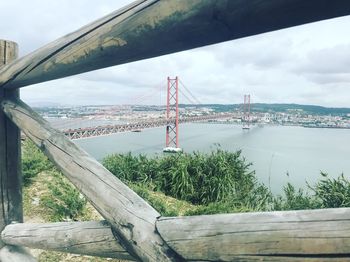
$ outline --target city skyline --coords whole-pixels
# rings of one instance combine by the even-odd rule
[[[241,103],[244,94],[251,94],[253,103],[291,103],[320,105],[330,107],[350,107],[348,103],[350,92],[350,39],[347,35],[347,29],[350,25],[350,16],[339,18],[287,29],[174,54],[118,66],[32,86],[22,89],[22,97],[27,103],[44,102],[55,102],[63,104],[127,104],[139,95],[166,84],[166,77],[178,75],[202,103],[219,103],[228,104]],[[17,0],[9,2],[1,2],[0,6],[2,10],[16,10],[16,12],[7,12],[1,16],[0,37],[18,42],[21,56],[26,54],[70,32],[131,2],[126,0],[118,1],[104,0],[96,3],[79,0],[74,2],[51,0],[44,3],[38,0],[27,3]]]

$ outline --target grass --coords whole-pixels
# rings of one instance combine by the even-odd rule
[[[23,182],[24,186],[29,186],[35,176],[41,172],[46,170],[50,170],[54,168],[53,164],[47,159],[38,148],[34,146],[34,145],[31,141],[27,140],[26,139],[23,143],[22,148],[22,168]]]
[[[51,163],[30,141],[26,140],[23,145],[22,156],[22,169],[24,184],[24,193],[25,197],[24,202],[24,211],[27,212],[33,213],[33,211],[38,212],[48,221],[58,221],[77,220],[79,217],[83,217],[86,209],[86,200],[79,192]]]
[[[52,179],[47,184],[49,193],[41,198],[42,205],[51,211],[51,221],[67,221],[78,220],[82,216],[83,216],[86,210],[86,204],[87,202],[83,195],[76,189],[71,184],[68,180],[63,177],[61,173],[57,172],[51,172]]]
[[[158,211],[163,216],[186,216],[206,214],[229,213],[256,211],[291,210],[325,208],[350,207],[350,182],[343,174],[335,179],[322,172],[317,183],[308,186],[307,190],[299,189],[288,183],[284,186],[282,195],[273,195],[266,186],[258,181],[250,163],[242,156],[241,151],[233,152],[224,151],[219,148],[207,154],[196,152],[192,154],[179,154],[150,158],[143,155],[134,156],[130,154],[117,154],[106,157],[102,162],[113,174],[128,185]],[[25,221],[36,222],[41,222],[98,220],[103,219],[76,189],[48,160],[32,143],[27,141],[23,144],[23,148],[24,202]],[[93,262],[112,261],[119,261],[45,251],[36,251],[40,261],[61,261],[72,262],[89,261]]]
[[[346,207],[350,207],[350,181],[342,175],[335,179],[329,178],[326,173],[321,173],[322,177],[316,184],[314,187],[310,187],[314,193],[315,197],[319,202],[319,208],[329,208]]]
[[[179,154],[162,157],[148,158],[142,155],[136,156],[129,154],[124,155],[120,154],[112,155],[104,159],[103,163],[106,168],[123,181],[129,184],[133,184],[142,185],[149,190],[156,192],[161,192],[168,196],[181,200],[186,201],[194,205],[207,205],[213,203],[230,202],[230,204],[236,208],[256,210],[267,209],[268,200],[272,197],[266,186],[258,182],[254,171],[251,170],[251,164],[244,159],[239,151],[233,153],[218,149],[208,154],[197,153],[189,154]]]
[[[345,207],[350,207],[350,181],[342,175],[335,179],[329,178],[328,174],[322,173],[316,185],[307,185],[308,189],[295,188],[292,184],[288,183],[284,186],[282,194],[273,196],[268,187],[258,181],[250,163],[242,156],[241,151],[232,152],[224,151],[219,148],[208,154],[196,152],[192,154],[185,153],[158,157],[149,158],[143,155],[134,156],[130,154],[118,154],[107,156],[102,163],[116,176],[133,188],[139,195],[145,199],[164,216],[212,214],[257,211],[292,210]],[[166,201],[167,197],[180,200],[183,206],[191,205],[189,209],[180,211]]]
[[[23,152],[22,160],[25,164],[22,165],[25,181],[23,191],[23,199],[24,217],[26,222],[39,223],[77,220],[81,221],[98,220],[103,219],[66,178],[56,169],[40,151],[36,149],[32,143],[26,140],[22,146]],[[37,250],[32,250],[33,254],[38,258],[39,262],[83,262],[87,261],[96,262],[110,261],[116,262],[121,260],[104,259],[86,256],[82,256],[56,252]]]

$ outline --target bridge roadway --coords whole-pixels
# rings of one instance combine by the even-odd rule
[[[143,129],[156,127],[165,126],[169,123],[174,121],[174,119],[169,120],[165,119],[153,119],[148,121],[144,121],[133,123],[124,124],[116,125],[110,125],[93,127],[83,128],[64,130],[63,133],[69,138],[73,140],[85,138],[101,136],[113,134],[122,132],[139,131]],[[186,117],[179,118],[179,123],[199,122],[204,121],[219,119],[240,118],[241,114],[237,112],[235,113],[223,113],[204,115],[200,116]]]

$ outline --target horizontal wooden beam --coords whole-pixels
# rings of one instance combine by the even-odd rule
[[[43,47],[23,58],[3,68],[0,72],[0,86],[3,85],[7,88],[16,88],[116,65],[176,52],[280,29],[331,18],[350,14],[350,0],[271,0],[267,1],[255,0],[185,0],[139,0],[126,7],[92,23]],[[66,17],[67,22],[75,18]]]
[[[35,262],[37,261],[25,248],[17,246],[4,246],[0,251],[0,261],[3,262]]]
[[[350,208],[336,209],[311,210],[303,211],[289,211],[231,214],[185,217],[161,218],[157,223],[157,229],[166,243],[185,259],[191,261],[310,261],[350,261]]]
[[[160,214],[154,209],[144,200],[101,165],[100,163],[91,157],[79,147],[69,140],[60,132],[54,129],[41,117],[28,106],[19,100],[12,101],[6,100],[1,103],[1,107],[7,116],[37,145],[62,172],[85,196],[99,212],[111,225],[120,242],[131,255],[143,261],[173,261],[177,259],[176,255],[166,244],[158,234],[155,229],[155,223]]]
[[[134,260],[118,241],[115,239],[110,226],[106,221],[92,221],[90,222],[71,222],[53,223],[37,224],[21,223],[8,225],[1,234],[2,240],[8,245],[22,246],[35,249],[40,249],[71,253],[94,256],[120,259],[125,260]]]

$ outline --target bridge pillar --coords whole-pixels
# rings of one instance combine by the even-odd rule
[[[23,222],[22,191],[21,160],[21,149],[20,131],[15,124],[6,117],[2,109],[0,109],[0,232],[3,231],[4,227],[12,222]],[[17,43],[0,39],[0,68],[16,59],[18,55],[18,48]],[[5,99],[19,98],[19,89],[7,90],[0,86],[0,103]],[[0,239],[0,249],[4,246],[3,242]]]
[[[179,95],[178,91],[179,85],[179,81],[178,77],[172,79],[168,76],[167,85],[167,109],[166,116],[167,120],[166,131],[166,147],[164,151],[169,152],[174,149],[180,150],[179,147],[179,110],[178,105]]]

